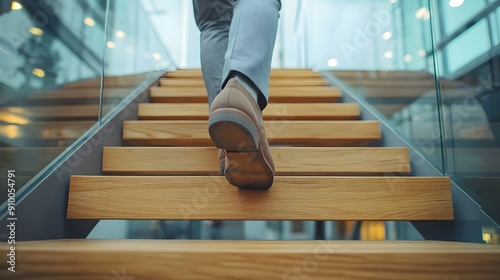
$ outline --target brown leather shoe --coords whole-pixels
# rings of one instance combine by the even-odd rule
[[[224,175],[229,182],[238,187],[246,189],[267,189],[271,187],[273,182],[275,169],[264,127],[261,110],[251,95],[241,83],[235,79],[231,79],[225,87],[212,103],[210,111],[209,124],[209,132],[213,142],[220,149],[224,149],[226,153],[226,158]]]

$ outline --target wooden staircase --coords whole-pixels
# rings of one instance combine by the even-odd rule
[[[167,74],[160,82],[160,86],[151,88],[151,104],[139,105],[139,121],[125,121],[123,132],[124,147],[105,147],[103,157],[103,176],[72,176],[68,202],[67,219],[222,220],[344,220],[410,221],[453,220],[453,211],[449,177],[411,177],[408,148],[375,147],[380,136],[379,122],[358,120],[360,112],[357,104],[334,103],[342,98],[339,89],[328,86],[319,73],[297,69],[292,70],[272,70],[270,104],[264,115],[277,175],[273,187],[267,191],[241,190],[229,184],[219,173],[217,150],[213,148],[208,133],[206,95],[199,70],[181,70]],[[129,240],[54,240],[20,242],[16,253],[20,263],[18,272],[7,275],[14,279],[59,279],[459,279],[497,279],[500,274],[500,246],[428,241],[233,241]],[[0,276],[6,275],[4,262]],[[115,278],[115,273],[127,278]]]

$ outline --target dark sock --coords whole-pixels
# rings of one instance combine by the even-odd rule
[[[238,72],[235,72],[233,76],[233,77],[244,85],[246,89],[250,92],[254,99],[257,104],[258,104],[258,97],[260,93],[260,91],[251,80],[244,75]]]

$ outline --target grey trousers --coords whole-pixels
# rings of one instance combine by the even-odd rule
[[[194,12],[197,25],[201,32],[200,42],[201,46],[201,63],[203,76],[208,94],[209,105],[211,105],[216,96],[235,72],[239,72],[251,80],[260,91],[259,106],[263,109],[267,104],[269,93],[269,80],[272,56],[277,33],[279,13],[281,6],[281,0],[193,0]]]

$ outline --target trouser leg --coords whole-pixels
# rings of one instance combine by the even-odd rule
[[[229,39],[222,76],[224,80],[223,85],[227,82],[230,77],[232,72],[236,71],[243,74],[251,80],[259,90],[261,94],[259,97],[259,106],[263,109],[267,104],[271,62],[277,33],[279,13],[281,6],[281,0],[236,0],[229,32]]]
[[[193,4],[196,22],[201,34],[200,38],[201,58],[201,65],[204,81],[208,95],[208,101],[210,106],[221,89],[223,68],[224,66],[224,56],[226,52],[228,44],[229,31],[233,13],[233,8],[234,0],[219,0],[215,1],[209,0],[193,0]]]

